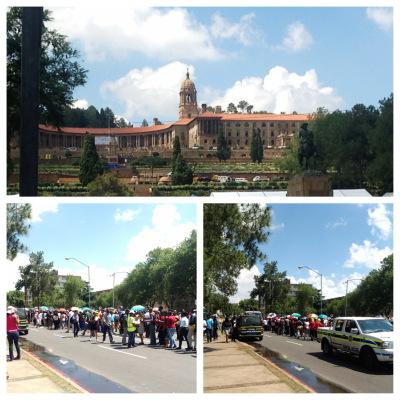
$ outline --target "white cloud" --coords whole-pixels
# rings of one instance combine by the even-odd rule
[[[288,26],[287,31],[287,35],[283,40],[281,46],[277,47],[290,52],[298,52],[310,48],[314,41],[312,36],[307,30],[303,23],[296,21]]]
[[[130,209],[125,210],[121,211],[120,209],[117,209],[114,215],[114,218],[115,222],[127,222],[132,221],[141,213],[141,209],[134,210]]]
[[[15,290],[15,283],[19,280],[20,276],[19,271],[19,267],[29,265],[29,255],[25,254],[19,252],[13,261],[6,259],[4,269],[7,272],[3,276],[5,283],[6,290],[9,291]]]
[[[393,23],[393,10],[394,9],[390,8],[372,7],[374,8],[367,8],[366,12],[367,18],[374,22],[379,28],[385,31],[388,31],[392,29]]]
[[[247,270],[248,269],[242,269],[239,276],[237,280],[238,286],[238,290],[235,295],[230,297],[230,303],[238,303],[240,300],[250,298],[250,293],[255,286],[254,276],[259,276],[260,272],[255,264],[251,269]]]
[[[95,61],[113,58],[121,59],[133,52],[139,52],[149,57],[167,60],[181,59],[186,60],[197,60],[201,59],[214,60],[221,58],[219,50],[213,45],[208,28],[197,21],[189,11],[180,8],[166,9],[158,9],[139,6],[124,8],[113,5],[112,9],[104,7],[52,8],[54,21],[48,24],[73,40],[78,41],[82,45],[85,56],[90,60]]]
[[[51,212],[52,213],[57,213],[58,211],[58,204],[54,201],[50,201],[52,202],[45,201],[47,202],[36,203],[32,203],[31,206],[32,209],[31,214],[31,222],[33,223],[42,221],[42,214]]]
[[[346,289],[345,281],[348,279],[361,279],[365,276],[357,272],[355,272],[350,275],[342,276],[336,280],[336,274],[331,274],[329,278],[323,275],[322,284],[322,289],[323,297],[327,299],[339,297],[345,295]],[[321,285],[320,276],[312,271],[308,270],[307,271],[308,276],[297,279],[292,276],[288,276],[292,284],[297,283],[307,283],[313,285],[316,289],[320,290]],[[348,283],[348,290],[349,292],[355,289],[360,282],[358,281],[353,281]]]
[[[366,267],[375,269],[380,267],[381,261],[388,255],[392,254],[393,250],[387,246],[383,248],[379,248],[373,243],[365,239],[362,244],[352,243],[349,249],[349,255],[348,259],[344,262],[344,267],[350,268],[361,267]]]
[[[232,22],[217,13],[212,16],[212,24],[210,30],[211,34],[216,38],[222,38],[224,39],[231,38],[236,40],[240,43],[244,45],[249,45],[254,42],[254,41],[257,36],[256,32],[252,25],[252,22],[255,17],[254,13],[245,14],[240,18],[239,22],[235,23]]]
[[[284,229],[285,225],[284,223],[276,223],[275,218],[276,220],[275,214],[273,209],[270,209],[271,226],[270,224],[269,229],[271,231],[276,231]]]
[[[221,105],[225,107],[231,102],[236,104],[241,100],[246,99],[249,103],[253,105],[255,110],[264,110],[275,113],[285,112],[290,113],[294,111],[305,113],[313,112],[319,107],[325,107],[331,110],[338,108],[343,102],[341,97],[335,94],[335,90],[331,87],[322,85],[318,80],[317,72],[313,69],[308,70],[302,75],[294,72],[290,73],[287,69],[281,66],[275,66],[269,70],[264,77],[246,77],[241,80],[236,81],[232,87],[228,89],[221,95],[208,102],[214,105]]]
[[[372,227],[371,233],[378,235],[382,239],[386,240],[390,235],[392,231],[392,222],[390,218],[391,213],[384,204],[379,204],[374,208],[368,208],[368,225]]]
[[[114,81],[107,81],[102,86],[102,92],[105,97],[111,96],[115,98],[124,105],[125,109],[124,114],[130,119],[148,117],[146,118],[158,117],[162,120],[171,116],[177,114],[177,109],[178,95],[181,83],[185,77],[187,66],[180,62],[173,62],[155,69],[149,68],[137,69],[133,69],[124,76]],[[189,66],[189,71],[192,79],[195,79],[193,66]]]
[[[79,99],[75,101],[74,101],[71,107],[72,108],[87,109],[89,106],[89,104],[87,100],[85,99]]]
[[[164,248],[175,247],[190,235],[191,231],[196,229],[196,225],[191,222],[181,222],[181,217],[175,205],[166,204],[156,206],[153,211],[152,222],[152,226],[144,226],[140,232],[129,240],[127,252],[126,256],[126,260],[135,264],[145,260],[148,253],[153,249],[159,247]]]
[[[335,229],[340,227],[344,227],[347,226],[347,222],[343,217],[339,217],[339,219],[334,222],[328,222],[325,226],[326,229]]]

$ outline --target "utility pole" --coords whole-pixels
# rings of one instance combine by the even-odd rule
[[[22,40],[21,63],[21,109],[20,132],[20,174],[19,181],[20,185],[19,192],[21,196],[36,196],[38,183],[38,167],[39,135],[38,129],[39,121],[39,104],[40,70],[41,34],[43,19],[43,7],[22,7]]]

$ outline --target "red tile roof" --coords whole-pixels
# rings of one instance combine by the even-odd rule
[[[89,128],[67,127],[63,127],[57,128],[57,127],[40,124],[39,128],[42,132],[49,133],[62,133],[80,135],[91,134],[96,136],[113,134],[114,135],[133,135],[138,134],[153,133],[163,131],[171,128],[173,124],[169,124],[155,125],[144,127],[109,128]]]
[[[234,114],[226,113],[221,114],[222,116],[222,120],[227,121],[306,121],[311,119],[311,115],[305,114],[255,114],[257,113],[251,114],[242,114],[238,113]]]
[[[194,118],[183,118],[173,123],[172,125],[182,126],[187,125],[196,119]]]

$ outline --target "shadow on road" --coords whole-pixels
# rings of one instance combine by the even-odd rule
[[[317,352],[308,352],[307,354],[323,361],[325,361],[335,365],[339,367],[343,367],[351,369],[355,371],[360,372],[367,374],[374,375],[393,375],[393,364],[383,364],[373,369],[369,369],[363,365],[359,359],[346,354],[340,353],[334,354],[328,357],[324,355],[321,351]]]

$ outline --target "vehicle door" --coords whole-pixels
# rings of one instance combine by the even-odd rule
[[[333,347],[339,349],[339,350],[343,350],[344,339],[343,328],[345,321],[346,320],[341,319],[337,319],[333,331],[332,329],[332,334],[331,338]]]
[[[357,325],[355,321],[353,320],[346,320],[345,325],[344,329],[347,337],[347,339],[343,344],[344,350],[345,350],[352,353],[358,353],[360,340],[359,339],[359,330]]]

